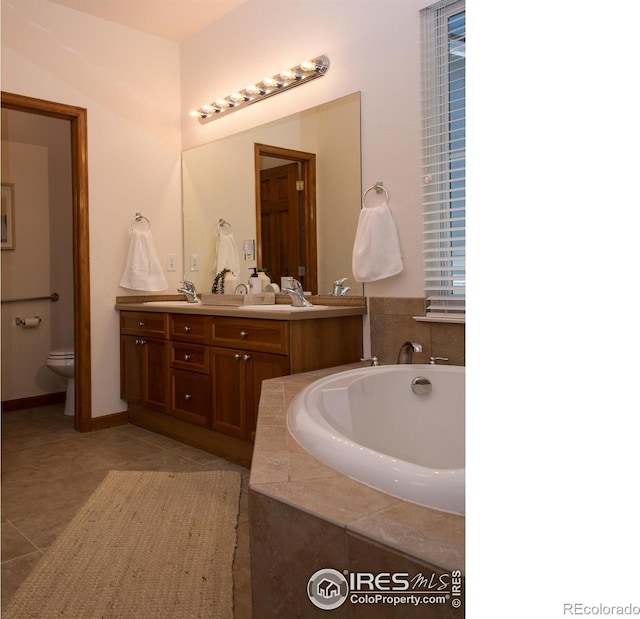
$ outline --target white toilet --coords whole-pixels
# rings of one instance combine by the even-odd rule
[[[66,396],[64,414],[71,416],[75,415],[75,382],[74,378],[75,368],[75,359],[73,347],[50,350],[46,364],[51,370],[67,379]]]

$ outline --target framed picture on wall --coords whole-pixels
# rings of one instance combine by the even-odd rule
[[[14,193],[14,187],[12,183],[1,183],[1,246],[2,250],[10,250],[15,249],[15,233],[14,216],[15,212]]]

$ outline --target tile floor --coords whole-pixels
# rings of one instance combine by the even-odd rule
[[[243,472],[243,481],[238,528],[238,544],[234,566],[234,597],[235,619],[251,618],[251,594],[249,553],[248,470],[208,453],[132,425],[126,425],[90,433],[79,433],[74,430],[72,419],[64,415],[62,404],[2,413],[2,598],[1,605],[3,610],[14,593],[46,550],[100,483],[109,470],[138,470],[191,471],[225,469]]]

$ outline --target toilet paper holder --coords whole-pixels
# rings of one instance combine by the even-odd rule
[[[39,325],[42,321],[41,317],[35,316],[31,319],[24,319],[20,317],[15,317],[15,325],[23,327],[23,328],[28,327],[33,327]]]

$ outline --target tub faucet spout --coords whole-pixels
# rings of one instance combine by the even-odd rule
[[[415,352],[422,352],[423,349],[421,344],[415,342],[407,341],[401,347],[398,354],[397,360],[397,364],[411,364],[414,351]]]

